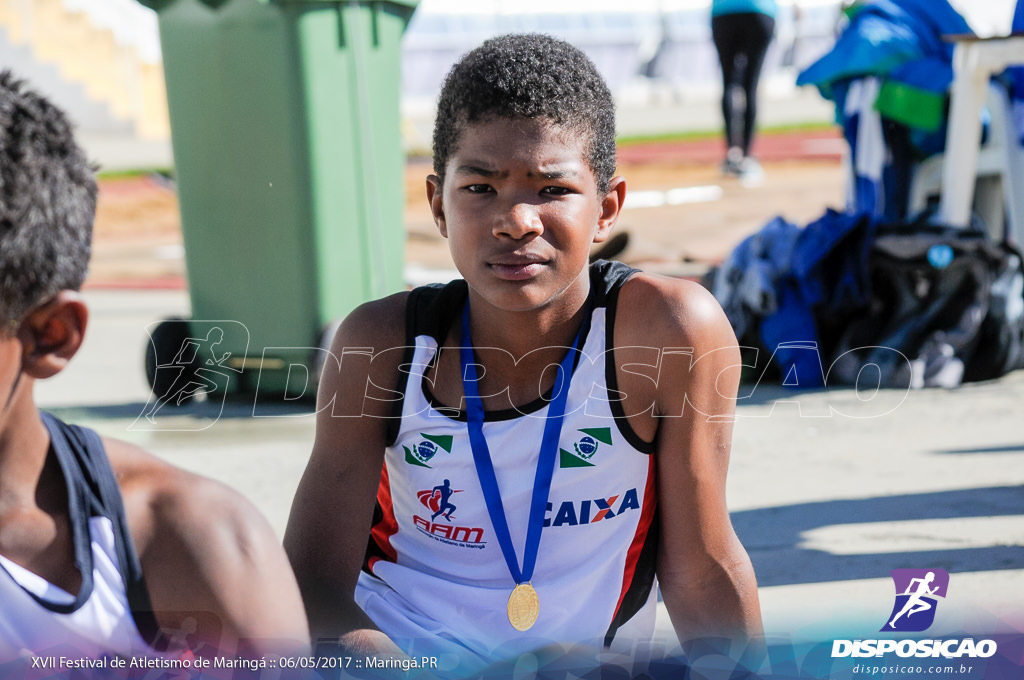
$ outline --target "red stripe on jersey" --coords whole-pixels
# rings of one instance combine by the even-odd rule
[[[372,572],[374,564],[381,559],[386,559],[392,562],[397,562],[397,552],[390,542],[390,537],[398,532],[398,524],[395,515],[390,487],[388,467],[385,461],[382,470],[377,495],[377,502],[382,515],[380,519],[371,529],[371,538],[384,557],[372,557],[367,564]]]
[[[621,591],[612,620],[616,617],[633,580],[634,576],[648,533],[653,521],[657,504],[656,497],[655,482],[654,455],[650,455],[642,512],[636,531],[627,554]]]

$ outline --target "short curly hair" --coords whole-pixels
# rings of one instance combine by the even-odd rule
[[[546,119],[586,139],[586,159],[597,180],[598,190],[606,194],[615,171],[615,118],[614,103],[608,87],[592,62],[581,50],[566,42],[543,34],[509,34],[487,40],[456,63],[447,75],[439,98],[433,136],[433,155],[434,171],[443,181],[445,168],[467,124],[493,117]]]
[[[62,111],[41,96],[31,91],[7,69],[0,73],[0,334],[11,333],[13,325],[35,306],[64,289],[79,290],[87,273],[97,195],[94,169],[74,139],[71,125]]]

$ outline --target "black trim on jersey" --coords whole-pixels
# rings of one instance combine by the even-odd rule
[[[387,562],[393,562],[392,557],[386,554],[380,546],[374,539],[372,529],[377,527],[384,519],[384,514],[378,500],[375,504],[371,524],[371,531],[368,537],[367,547],[365,552],[361,570],[374,578],[379,578],[372,571],[370,567],[370,562],[375,558]]]
[[[406,332],[407,340],[408,364],[411,360],[416,338],[424,334],[432,337],[438,347],[443,346],[450,329],[457,319],[468,296],[468,286],[464,280],[457,280],[443,286],[435,284],[414,290],[408,299]],[[590,295],[587,302],[589,310],[584,316],[584,330],[580,345],[581,350],[589,333],[593,310],[613,303],[623,282],[638,271],[622,263],[600,260],[590,265]],[[484,412],[484,422],[507,421],[539,411],[549,404],[552,396],[549,392],[524,405],[512,408]],[[424,397],[434,410],[452,420],[463,422],[467,420],[466,412],[440,402],[430,391],[427,380],[421,382]],[[653,453],[653,444],[642,441],[628,426],[622,431],[623,423],[618,424],[624,436],[641,453]],[[388,446],[394,445],[400,430],[400,418],[395,418],[388,432]],[[437,359],[436,353],[422,373],[425,377]],[[618,402],[612,400],[613,412],[618,418],[623,412],[620,403],[617,412],[614,407]],[[581,351],[576,358],[575,369],[582,355]],[[399,401],[397,415],[401,416],[401,403]],[[403,387],[407,385],[407,374],[403,381]],[[611,348],[609,331],[607,347]],[[427,300],[426,304],[420,303],[420,298]],[[405,392],[402,388],[403,400]]]
[[[647,531],[643,546],[634,571],[633,576],[617,612],[606,633],[604,640],[604,646],[609,647],[619,629],[640,611],[649,598],[656,574],[656,564],[660,538],[660,512],[656,509],[650,526]]]
[[[484,422],[495,422],[513,420],[522,416],[531,414],[541,410],[550,403],[553,387],[544,394],[524,405],[518,407],[486,411],[484,415]],[[426,378],[421,381],[422,392],[424,397],[434,411],[452,420],[464,423],[468,421],[467,411],[444,404],[437,399],[429,388]],[[432,368],[437,358],[437,353],[425,369],[424,375]]]
[[[486,411],[484,415],[484,422],[495,422],[511,420],[540,411],[552,401],[554,385],[542,395],[525,405],[505,409]],[[425,378],[421,382],[422,392],[425,398],[434,410],[452,420],[463,422],[468,422],[468,412],[442,403],[431,392]],[[579,348],[573,362],[572,370],[574,373],[582,356],[582,350],[590,331],[593,307],[590,299],[588,299],[581,329]],[[424,371],[424,376],[433,366],[437,358],[437,352]]]
[[[425,334],[435,338],[439,347],[443,343],[444,338],[468,297],[468,286],[464,280],[457,280],[447,284],[431,284],[417,288],[411,291],[406,301],[405,320],[405,345],[402,362],[399,368],[400,375],[396,391],[402,396],[393,403],[392,416],[386,424],[386,446],[393,446],[397,440],[400,429],[403,406],[408,384],[409,370],[414,357],[416,337]]]
[[[130,612],[141,638],[148,644],[153,642],[159,631],[139,560],[131,538],[117,481],[105,453],[105,449],[99,436],[92,430],[64,423],[50,414],[40,411],[41,418],[50,435],[51,447],[60,465],[69,496],[69,517],[75,554],[75,564],[82,576],[83,583],[75,602],[65,606],[57,605],[35,598],[43,607],[59,613],[70,613],[81,607],[91,594],[93,588],[92,575],[93,570],[91,541],[87,521],[92,517],[106,517],[111,521],[119,570],[125,587]]]
[[[484,422],[495,422],[511,420],[540,411],[552,401],[554,385],[543,394],[525,405],[504,409],[486,411],[484,415]],[[467,411],[443,404],[432,394],[425,379],[421,383],[423,395],[434,410],[452,420],[463,422],[468,422],[468,415]],[[582,348],[585,343],[590,330],[592,310],[593,308],[588,301],[581,328],[581,335],[579,347],[573,362],[572,370],[575,371],[582,355]],[[432,368],[437,358],[437,353],[425,369],[424,374]]]
[[[623,408],[621,393],[618,388],[617,369],[615,358],[614,332],[617,310],[618,299],[622,286],[628,278],[638,271],[618,263],[605,263],[613,266],[607,268],[613,271],[615,285],[611,287],[607,297],[606,310],[606,358],[605,371],[609,404],[617,428],[628,443],[640,453],[653,454],[656,448],[655,443],[643,440],[630,425]]]
[[[42,419],[50,434],[50,445],[48,453],[55,456],[64,481],[67,494],[68,518],[72,542],[74,566],[81,576],[81,584],[77,594],[71,602],[64,604],[51,602],[22,587],[41,607],[58,614],[70,614],[82,607],[92,594],[94,585],[93,580],[93,556],[88,522],[93,513],[94,505],[88,487],[82,483],[82,475],[77,473],[77,461],[63,435],[51,424],[52,416],[42,413]],[[1,564],[0,569],[6,571]]]

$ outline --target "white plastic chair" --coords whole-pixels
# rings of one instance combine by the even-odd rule
[[[1001,83],[992,82],[988,88],[986,103],[990,116],[988,137],[979,147],[975,173],[972,209],[981,219],[995,239],[1002,239],[1008,218],[1010,238],[1019,244],[1024,243],[1024,149],[1019,142],[1013,122],[1011,105],[1006,89]],[[908,202],[908,214],[912,216],[927,208],[931,200],[940,198],[946,154],[935,154],[918,165],[912,176]],[[967,176],[961,181],[970,181]]]

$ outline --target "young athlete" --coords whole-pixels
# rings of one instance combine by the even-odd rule
[[[321,381],[315,447],[295,499],[285,541],[316,634],[361,651],[453,652],[467,667],[553,645],[592,645],[627,651],[653,636],[657,585],[683,646],[705,636],[743,639],[761,634],[755,574],[730,524],[724,492],[740,360],[732,330],[714,299],[697,284],[647,275],[609,262],[587,265],[591,245],[607,239],[626,195],[626,181],[615,175],[614,110],[608,89],[588,58],[569,44],[541,35],[510,35],[488,41],[455,64],[441,92],[434,135],[434,171],[425,184],[434,219],[465,280],[400,294],[361,306],[342,323]]]
[[[244,654],[299,653],[308,648],[308,630],[298,590],[286,559],[270,528],[247,501],[221,485],[173,467],[124,442],[102,438],[90,430],[69,425],[36,409],[33,382],[59,374],[78,350],[87,326],[87,309],[78,292],[88,263],[97,189],[89,163],[75,141],[65,115],[6,71],[0,74],[0,604],[0,665],[33,656],[81,658],[112,654],[131,656],[163,652],[174,654]]]

